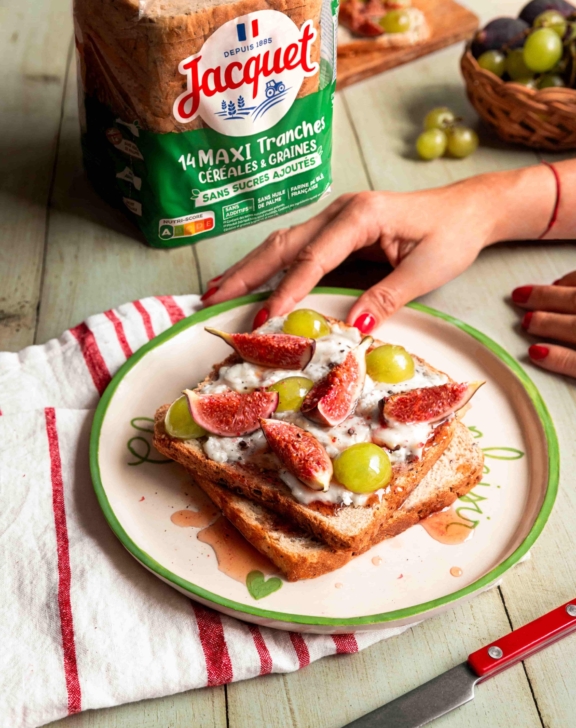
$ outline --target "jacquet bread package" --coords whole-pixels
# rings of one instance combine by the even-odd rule
[[[102,196],[132,217],[151,246],[167,248],[188,244],[256,223],[318,200],[330,188],[337,17],[337,0],[74,0],[75,31],[81,93],[80,110],[84,164],[91,181]]]

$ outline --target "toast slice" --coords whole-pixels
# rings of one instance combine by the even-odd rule
[[[156,412],[154,430],[154,445],[160,453],[184,466],[200,482],[206,481],[216,483],[245,498],[258,503],[297,523],[300,528],[336,549],[360,551],[370,546],[383,523],[399,508],[448,447],[454,435],[457,420],[451,420],[438,427],[422,458],[407,464],[395,477],[394,484],[380,502],[365,506],[350,505],[337,508],[315,502],[307,505],[296,500],[290,489],[280,478],[277,471],[269,469],[263,470],[249,463],[221,463],[208,459],[203,452],[201,439],[184,441],[170,437],[165,430],[164,421],[169,405],[165,405]]]
[[[454,434],[455,420],[451,419],[435,427],[419,458],[393,462],[392,480],[379,499],[373,495],[367,504],[339,506],[314,500],[310,503],[300,502],[280,476],[278,462],[265,457],[259,460],[243,455],[234,462],[223,462],[205,455],[211,441],[219,438],[181,440],[170,437],[164,428],[164,418],[170,405],[164,405],[156,411],[154,443],[159,452],[176,461],[199,478],[217,483],[294,521],[298,526],[336,550],[359,550],[367,548],[372,542],[381,526],[402,504],[447,448]],[[210,390],[211,386],[223,381],[230,388],[230,372],[243,361],[234,354],[214,366],[207,378],[196,387],[199,392]],[[340,353],[344,351],[340,346],[349,347],[359,343],[360,335],[357,330],[336,319],[325,317],[338,337]],[[449,377],[412,354],[419,376],[432,378],[434,382],[449,381]],[[282,329],[282,319],[271,319],[258,332],[271,333]],[[314,359],[306,371],[305,376],[310,372],[310,366],[314,365],[318,377],[318,360]],[[224,446],[232,445],[232,438],[220,438]],[[324,355],[324,367],[326,371],[332,359]],[[373,347],[384,343],[375,341]],[[256,385],[249,380],[250,387]],[[316,429],[312,434],[319,436]],[[303,421],[299,426],[307,426]]]
[[[268,557],[278,568],[288,581],[295,581],[314,578],[333,571],[343,566],[353,558],[379,542],[399,534],[430,515],[451,505],[457,498],[466,494],[481,480],[483,469],[483,455],[466,426],[458,421],[451,443],[433,467],[401,507],[383,524],[372,542],[358,551],[336,551],[264,506],[235,493],[223,485],[192,474],[195,481],[229,520],[255,548]]]
[[[357,55],[364,53],[373,53],[384,49],[406,47],[417,45],[429,39],[431,32],[424,15],[419,9],[411,7],[404,10],[410,15],[411,23],[410,31],[395,33],[387,33],[374,37],[363,37],[354,33],[340,21],[337,33],[337,47],[339,56]]]

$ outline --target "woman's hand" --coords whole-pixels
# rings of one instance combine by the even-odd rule
[[[576,271],[572,271],[550,285],[521,286],[512,292],[512,302],[527,310],[522,321],[523,328],[531,335],[560,341],[576,346]],[[576,353],[574,349],[563,346],[539,343],[530,346],[528,352],[532,361],[545,369],[576,378]]]
[[[353,304],[346,321],[367,333],[409,301],[434,289],[456,277],[471,265],[483,247],[500,240],[535,238],[545,229],[555,198],[554,176],[542,166],[478,176],[446,187],[410,193],[366,192],[341,196],[322,212],[305,223],[275,233],[218,279],[212,281],[202,299],[207,306],[249,293],[283,269],[288,268],[287,274],[256,316],[255,327],[263,324],[269,316],[285,314],[296,306],[325,274],[345,260],[350,254],[371,246],[379,247],[394,268],[393,272],[366,292]]]

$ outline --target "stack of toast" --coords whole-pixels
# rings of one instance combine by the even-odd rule
[[[182,439],[169,435],[164,422],[170,405],[166,404],[156,411],[154,443],[159,452],[181,464],[228,519],[256,549],[268,557],[288,581],[313,578],[337,569],[383,540],[397,535],[431,515],[450,506],[456,499],[470,491],[482,478],[483,455],[456,411],[429,428],[427,440],[411,451],[402,445],[386,448],[393,465],[390,483],[369,498],[344,499],[326,498],[300,483],[301,488],[290,487],[283,466],[270,450],[260,431],[243,438],[220,438],[209,434],[192,439]],[[275,371],[245,363],[236,353],[213,367],[207,378],[194,389],[199,395],[225,391],[231,384],[245,391],[246,376],[257,372],[264,383],[274,379]],[[374,382],[366,381],[362,399],[340,429],[310,425],[300,416],[291,420],[325,443],[330,457],[338,456],[337,434],[363,431],[358,417],[372,417],[366,408],[366,401],[378,408],[378,396],[374,397]],[[389,391],[404,392],[452,380],[413,354],[417,372],[412,378],[391,387]],[[328,348],[319,343],[314,357],[303,373],[312,379],[321,380],[336,363],[325,361]],[[348,339],[350,348],[360,339],[358,332],[345,324],[326,317],[338,346]],[[263,334],[281,330],[282,321],[273,319],[262,328]],[[334,483],[328,489],[345,492],[341,485]],[[243,373],[241,381],[230,375],[239,371]],[[371,348],[381,346],[382,342],[374,341]],[[346,430],[347,423],[354,425]]]

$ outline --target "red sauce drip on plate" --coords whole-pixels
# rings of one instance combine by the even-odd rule
[[[189,527],[204,528],[214,521],[218,516],[220,512],[204,492],[197,486],[188,482],[184,490],[185,494],[190,499],[190,504],[194,509],[188,508],[176,511],[171,516],[171,521],[176,525],[182,527]]]
[[[210,545],[215,550],[219,570],[228,576],[244,584],[247,576],[251,571],[258,570],[267,575],[277,573],[277,569],[268,558],[258,552],[225,517],[220,517],[211,525],[197,533],[197,539]]]
[[[443,544],[452,545],[462,544],[473,536],[474,530],[470,525],[470,522],[462,518],[457,514],[454,506],[437,513],[433,514],[419,523],[432,538]]]

